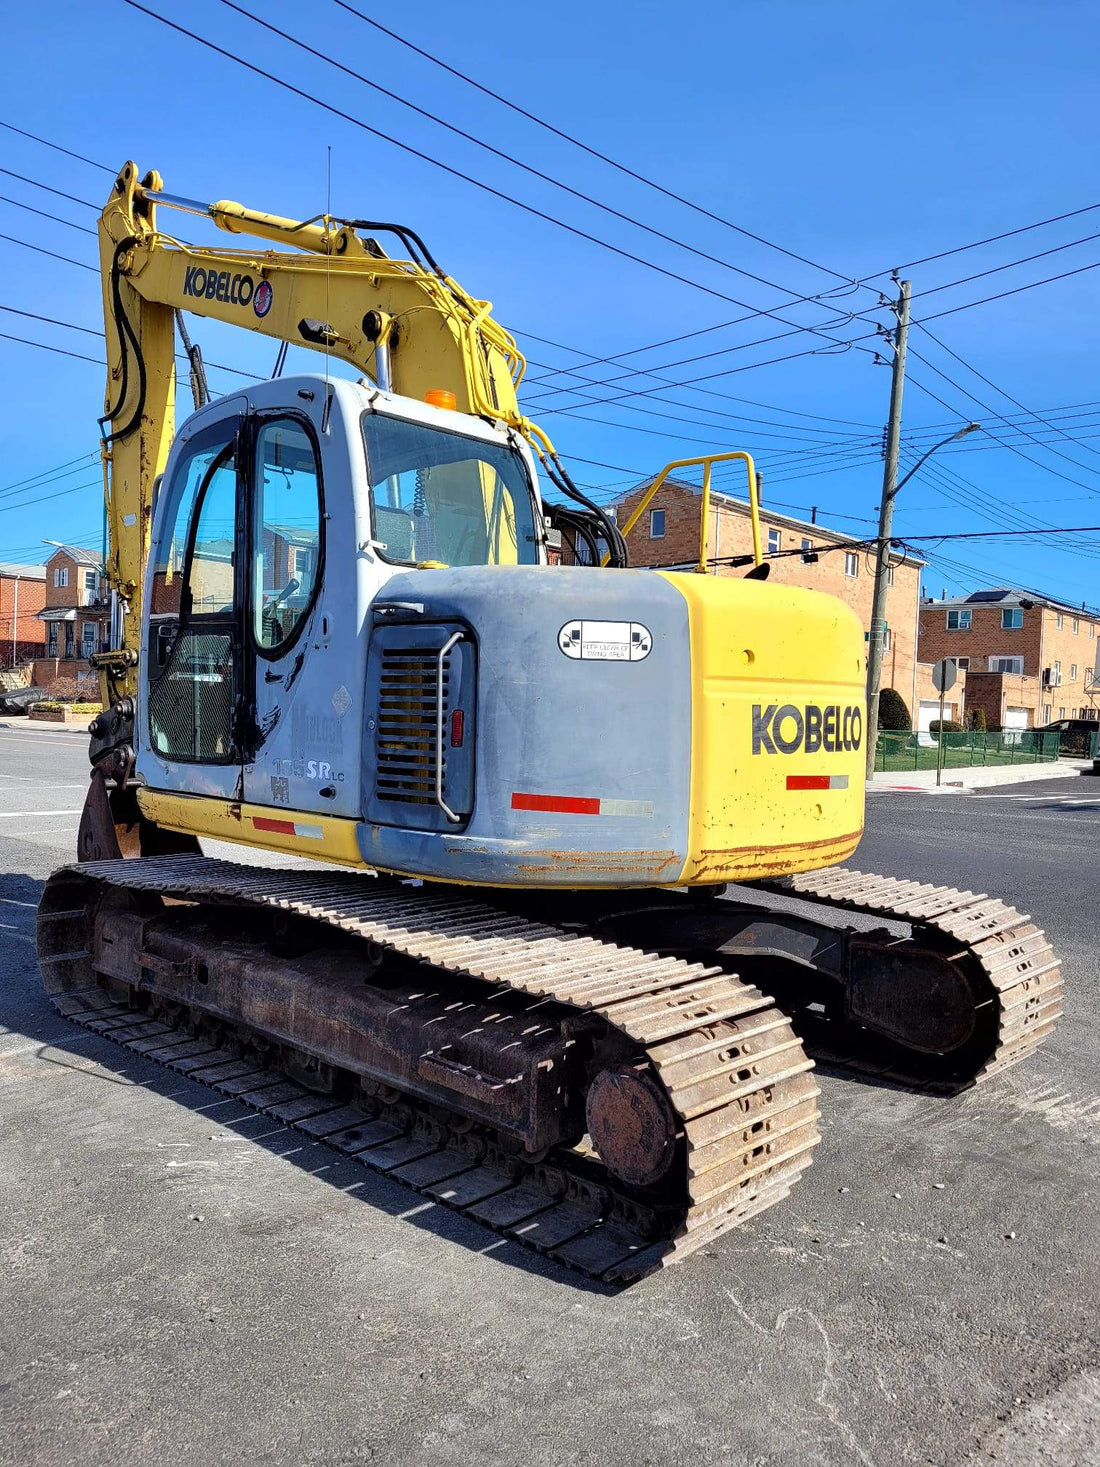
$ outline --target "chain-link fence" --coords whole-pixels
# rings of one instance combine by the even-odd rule
[[[942,746],[942,768],[978,767],[1056,761],[1059,754],[1059,733],[1020,729],[995,732],[968,731],[948,732],[880,732],[876,751],[875,770],[882,771],[933,769],[937,767],[938,746]]]

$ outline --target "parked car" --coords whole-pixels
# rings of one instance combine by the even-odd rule
[[[31,686],[6,692],[0,692],[0,714],[26,714],[29,708],[33,704],[47,699],[49,695],[46,689],[38,686]]]
[[[1056,720],[1036,730],[1041,733],[1056,732],[1060,735],[1059,748],[1060,754],[1083,758],[1090,757],[1093,737],[1100,729],[1100,717],[1096,720],[1077,718],[1068,718]]]

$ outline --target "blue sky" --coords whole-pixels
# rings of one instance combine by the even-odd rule
[[[575,190],[672,237],[665,241],[513,166],[311,57],[216,0],[147,0],[152,9],[450,166],[649,263],[638,263],[499,199],[300,99],[115,0],[12,9],[4,19],[10,68],[0,117],[115,170],[128,158],[162,171],[169,191],[307,217],[324,209],[326,149],[332,146],[332,211],[407,221],[472,293],[489,297],[532,361],[523,403],[551,434],[578,479],[604,498],[675,456],[740,446],[758,455],[768,502],[856,533],[872,533],[882,473],[878,450],[890,379],[861,342],[842,352],[807,326],[847,340],[873,333],[890,268],[1098,202],[1095,70],[1100,12],[1085,3],[864,4],[714,3],[690,10],[645,1],[510,7],[354,0],[360,9],[556,126],[719,217],[706,218],[523,119],[328,1],[240,0],[246,9]],[[973,417],[991,429],[941,453],[901,494],[898,534],[1100,524],[1100,393],[1095,342],[1100,269],[966,309],[951,309],[1100,261],[1099,210],[912,268],[915,319],[952,311],[913,333],[904,419],[908,456]],[[101,517],[93,454],[104,383],[97,365],[1,338],[0,560],[36,560],[43,536],[96,542]],[[0,305],[100,328],[98,275],[40,250],[95,265],[94,239],[18,204],[88,227],[95,210],[40,189],[41,183],[99,206],[112,174],[0,130],[0,189],[1,233],[39,249],[0,239]],[[926,589],[951,593],[1007,581],[1096,604],[1097,536],[950,543],[932,551]],[[191,319],[208,357],[266,374],[273,344]],[[0,310],[0,331],[96,358],[97,338],[30,319]],[[806,264],[728,227],[723,218],[815,264]],[[590,362],[693,333],[615,364]],[[748,309],[780,312],[725,326]],[[618,381],[596,388],[566,370]],[[290,366],[308,370],[317,359],[295,351]],[[241,380],[211,372],[215,392]]]

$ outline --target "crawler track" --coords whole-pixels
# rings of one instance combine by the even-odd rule
[[[481,902],[356,875],[258,869],[190,855],[73,865],[54,874],[39,911],[39,956],[46,986],[61,1014],[277,1118],[591,1278],[622,1285],[675,1262],[786,1196],[819,1142],[813,1069],[785,1015],[757,989],[716,967],[647,953],[505,913]],[[539,1162],[526,1159],[489,1129],[346,1073],[333,1095],[316,1094],[254,1058],[259,1050],[234,1026],[214,1021],[200,1008],[149,1004],[149,995],[132,988],[122,1002],[99,983],[94,955],[96,911],[110,888],[178,902],[288,912],[417,961],[431,974],[472,979],[530,998],[532,1010],[550,1000],[613,1025],[641,1051],[674,1109],[678,1131],[674,1168],[657,1191],[628,1187],[610,1175],[589,1146],[555,1150]]]
[[[914,935],[933,934],[949,953],[952,961],[970,969],[979,998],[989,1009],[984,1048],[975,1047],[967,1057],[971,1063],[956,1070],[873,1037],[856,1027],[824,1021],[807,1034],[809,1048],[822,1062],[880,1076],[911,1087],[951,1093],[987,1081],[1030,1055],[1049,1035],[1063,1011],[1060,963],[1042,931],[1016,909],[988,895],[901,879],[887,878],[840,867],[757,884],[755,888],[797,897],[870,916],[912,924]]]

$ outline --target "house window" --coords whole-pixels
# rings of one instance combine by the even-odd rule
[[[1090,638],[1095,638],[1095,624],[1091,623],[1089,625],[1089,632]]]
[[[781,548],[781,533],[779,529],[770,526],[768,530],[767,545],[769,554],[778,554]]]
[[[294,546],[293,555],[293,574],[300,579],[310,575],[312,566],[312,549]]]
[[[844,566],[845,576],[851,578],[857,577],[859,567],[857,554],[849,551],[845,553],[845,559]]]
[[[1058,717],[1060,720],[1065,718],[1066,714],[1066,711],[1064,706],[1058,708]]]
[[[950,631],[970,630],[971,626],[972,614],[971,610],[949,610],[946,615],[946,628]]]
[[[87,660],[95,653],[97,644],[97,627],[95,622],[84,622],[81,631],[81,657]]]
[[[655,539],[664,538],[666,530],[666,511],[662,509],[650,510],[649,523],[649,539]]]
[[[1079,632],[1079,619],[1075,617],[1072,620],[1072,633],[1076,636]]]
[[[84,573],[84,591],[89,597],[94,597],[96,589],[97,574],[95,570],[86,570]]]
[[[1052,680],[1055,685],[1060,685],[1061,681],[1061,665],[1060,660],[1055,660],[1052,665]]]
[[[1022,674],[1024,661],[1023,656],[989,656],[989,671],[999,673]]]
[[[1006,630],[1021,629],[1023,624],[1023,611],[1019,608],[1004,608],[1001,614],[1001,627]]]
[[[1069,677],[1071,682],[1076,681],[1078,672],[1078,664],[1071,664],[1070,667]]]
[[[804,551],[811,551],[813,548],[813,540],[807,537],[801,537],[801,549]]]
[[[1052,705],[1044,705],[1043,707],[1042,714],[1044,723],[1049,723],[1052,719]]]
[[[54,584],[55,588],[63,588],[68,586],[68,567],[55,567],[54,576]]]
[[[1061,630],[1063,627],[1063,615],[1059,612],[1056,616],[1056,629]]]
[[[959,657],[954,659],[958,670],[967,671],[969,668],[969,656]]]

